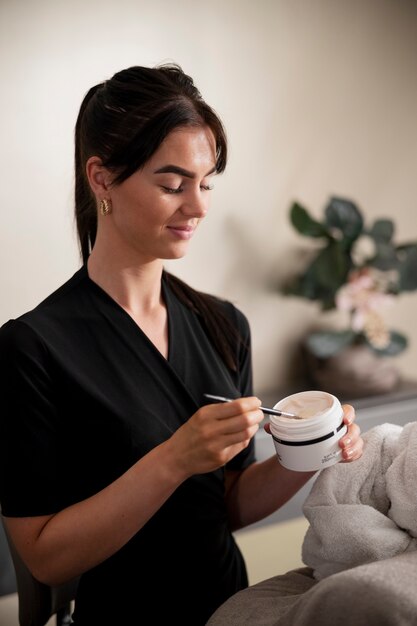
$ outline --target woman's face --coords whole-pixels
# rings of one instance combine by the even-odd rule
[[[145,262],[158,258],[163,259],[179,258],[183,256],[197,226],[208,210],[211,190],[211,180],[215,173],[216,155],[216,146],[214,136],[210,129],[198,127],[187,127],[171,132],[145,166],[120,184],[110,187],[109,194],[112,204],[112,214],[103,217],[103,224],[111,230],[112,245],[120,245],[127,248]]]

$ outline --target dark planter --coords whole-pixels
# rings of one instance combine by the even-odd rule
[[[395,389],[400,384],[400,374],[391,357],[380,357],[364,344],[347,346],[335,355],[327,358],[319,358],[312,354],[305,345],[303,348],[306,373],[312,385],[318,389],[327,391],[337,396],[348,398],[356,398],[386,393]]]

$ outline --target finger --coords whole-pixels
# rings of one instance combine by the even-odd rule
[[[225,435],[242,432],[254,425],[258,425],[262,422],[264,417],[262,411],[256,408],[256,410],[245,413],[241,415],[231,417],[226,419],[224,418],[218,421],[216,428],[220,429],[220,433]]]
[[[245,441],[249,442],[257,432],[259,428],[259,424],[255,424],[245,429],[231,433],[227,433],[223,434],[219,440],[219,447],[223,449],[228,448],[235,445],[244,443]]]
[[[356,424],[351,424],[348,428],[346,435],[339,440],[339,445],[343,448],[348,448],[354,446],[360,438],[360,427]]]
[[[352,424],[354,421],[356,416],[354,407],[350,405],[346,404],[344,404],[343,406],[342,404],[343,416],[343,420],[345,424]]]
[[[215,412],[215,417],[218,419],[224,419],[245,413],[254,410],[261,406],[261,401],[256,397],[242,397],[228,402],[211,404],[206,406],[210,411]]]
[[[342,458],[347,461],[347,460],[351,461],[359,458],[362,454],[364,445],[364,441],[360,436],[360,428],[355,424],[350,426],[347,436],[343,437],[340,442],[342,449]]]
[[[342,458],[346,461],[353,461],[358,459],[362,456],[364,444],[363,439],[359,439],[359,441],[354,445],[349,447],[342,450]]]

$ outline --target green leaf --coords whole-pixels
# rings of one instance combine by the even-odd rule
[[[339,352],[344,348],[353,343],[355,339],[356,335],[351,329],[346,331],[320,331],[311,333],[306,340],[306,346],[312,354],[319,358],[328,358]]]
[[[310,267],[313,268],[313,279],[326,289],[329,289],[335,292],[346,280],[351,266],[350,258],[346,253],[340,241],[330,241],[328,246],[320,251]]]
[[[398,258],[397,253],[395,247],[391,243],[380,240],[376,242],[376,253],[374,257],[368,261],[369,265],[370,265],[382,271],[387,271],[393,269],[397,269],[398,265]]]
[[[408,251],[417,247],[417,242],[413,241],[414,242],[410,242],[397,245],[396,249],[397,249],[398,252],[404,251]]]
[[[324,225],[312,218],[309,214],[306,209],[296,202],[294,202],[290,210],[290,220],[295,229],[304,236],[308,236],[316,238],[321,237],[329,237],[330,235]]]
[[[357,239],[363,230],[364,224],[362,215],[357,206],[352,202],[346,199],[336,197],[332,197],[325,209],[325,224],[328,229],[337,229],[341,234],[341,238],[348,240],[351,243]]]
[[[283,295],[290,296],[295,296],[302,297],[307,299],[314,300],[316,296],[308,291],[308,280],[305,286],[304,282],[305,273],[304,275],[295,278],[290,282],[282,287],[281,292]]]
[[[325,294],[323,291],[322,287],[318,282],[315,276],[315,270],[314,265],[306,270],[302,275],[295,279],[291,285],[286,290],[286,294],[298,296],[311,300],[322,300]]]
[[[375,220],[375,221],[372,227],[368,232],[369,236],[373,238],[377,242],[388,243],[392,240],[394,232],[394,225],[392,220],[385,219]]]
[[[376,348],[371,344],[367,340],[367,343],[372,350],[379,355],[384,356],[395,356],[399,354],[403,351],[408,347],[408,341],[406,337],[396,331],[390,331],[390,342],[386,348],[380,350]]]
[[[328,310],[335,307],[335,293],[346,281],[351,264],[349,257],[339,241],[332,240],[328,242],[328,246],[319,251],[305,272],[294,281],[284,292],[288,295],[295,295],[308,299],[321,301],[323,310]]]
[[[397,248],[399,260],[398,271],[399,269],[399,291],[412,291],[417,289],[417,245],[408,245]]]

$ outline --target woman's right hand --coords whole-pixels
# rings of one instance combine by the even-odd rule
[[[202,407],[183,425],[178,429],[166,443],[171,449],[178,467],[188,476],[213,471],[224,465],[246,447],[257,431],[264,417],[263,413],[260,409],[261,401],[256,397],[250,396],[237,399],[230,402],[209,404]]]

